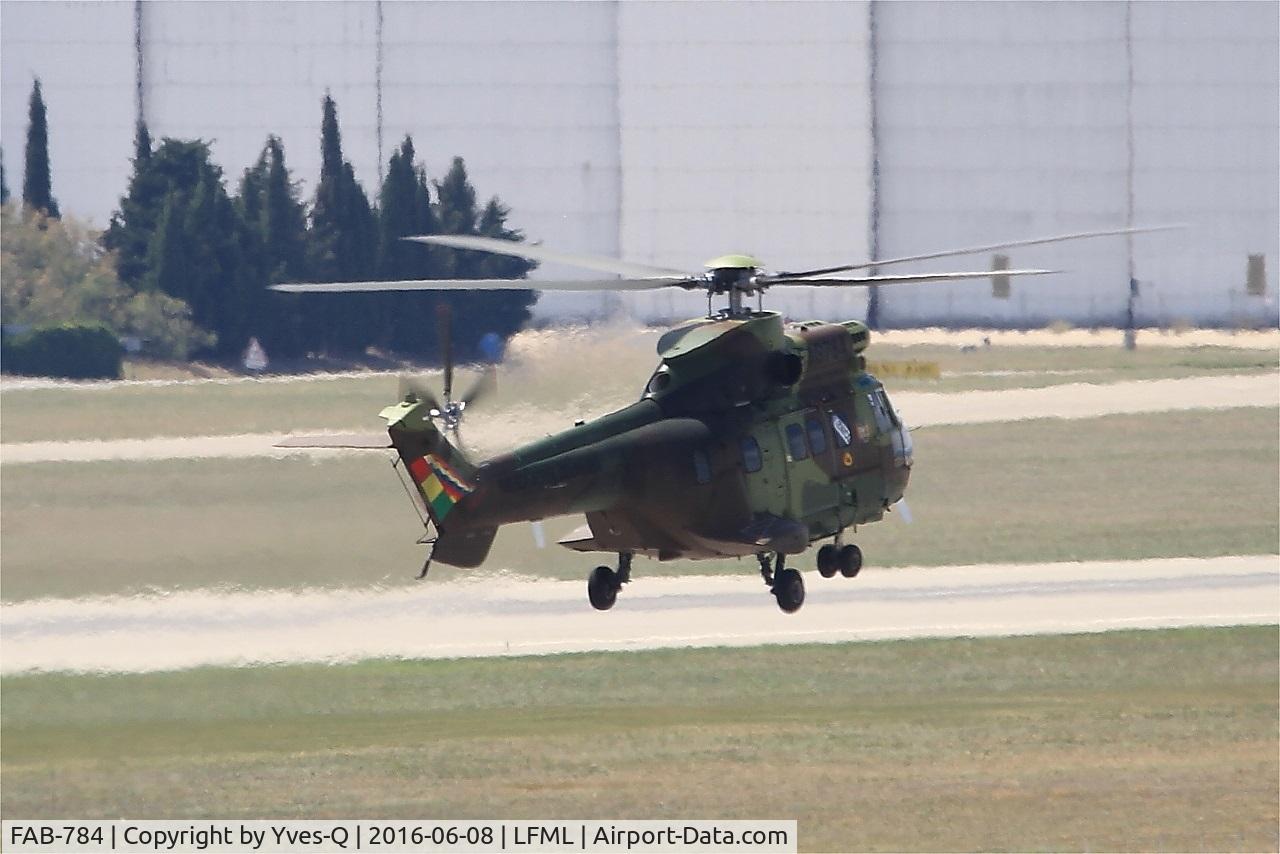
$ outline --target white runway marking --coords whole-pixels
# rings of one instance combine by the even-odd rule
[[[1133,628],[1280,623],[1280,555],[1212,558],[867,570],[857,579],[825,579],[806,571],[807,601],[798,614],[781,614],[757,576],[645,578],[643,563],[611,612],[599,613],[588,606],[584,582],[538,581],[491,577],[401,589],[280,592],[195,592],[143,597],[44,600],[1,607],[2,672],[55,671],[143,672],[215,665],[349,661],[380,657],[445,658],[674,647],[735,646],[909,638],[1077,633]]]
[[[905,392],[893,394],[894,404],[910,426],[986,423],[1044,418],[1088,418],[1109,415],[1185,410],[1280,406],[1280,373],[1095,384],[1071,384],[1039,388],[949,393]],[[282,437],[275,433],[192,437],[13,443],[0,445],[0,461],[7,465],[59,461],[145,460],[223,458],[281,457],[293,454],[325,455],[362,452],[309,449],[279,449],[271,446]],[[469,442],[488,453],[545,436],[548,432],[570,426],[568,420],[528,406],[491,415],[467,428]],[[298,429],[297,435],[329,431]]]

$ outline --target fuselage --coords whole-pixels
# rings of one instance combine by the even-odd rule
[[[865,371],[866,328],[859,322],[783,324],[778,314],[763,312],[744,316],[696,320],[669,331],[659,343],[661,362],[637,403],[483,462],[475,472],[475,491],[458,504],[445,530],[488,529],[514,522],[585,513],[588,527],[561,541],[570,548],[585,551],[629,552],[664,559],[695,559],[754,554],[764,550],[797,554],[813,541],[877,519],[904,494],[911,466],[911,438],[894,412],[880,382]]]

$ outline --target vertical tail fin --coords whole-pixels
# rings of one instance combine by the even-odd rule
[[[418,401],[406,401],[386,408],[379,414],[387,420],[391,441],[423,499],[426,509],[437,528],[443,531],[446,521],[456,506],[474,491],[476,467],[442,434],[430,417],[430,404]]]

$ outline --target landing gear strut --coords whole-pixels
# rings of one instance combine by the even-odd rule
[[[620,552],[617,570],[604,566],[598,566],[590,574],[588,580],[588,595],[591,605],[598,610],[609,610],[615,603],[622,586],[630,581],[630,573],[633,554],[628,552]]]
[[[797,569],[785,567],[785,556],[778,552],[771,564],[769,553],[761,552],[756,555],[760,563],[762,576],[777,601],[779,608],[786,613],[795,613],[804,603],[805,593],[802,575]]]

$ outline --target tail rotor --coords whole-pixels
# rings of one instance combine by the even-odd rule
[[[451,309],[447,303],[440,303],[437,307],[437,329],[443,364],[443,393],[439,397],[421,377],[400,376],[400,398],[406,400],[414,400],[428,404],[430,417],[438,423],[441,429],[451,432],[455,441],[461,444],[459,431],[466,408],[492,393],[496,386],[496,373],[493,367],[487,368],[458,399],[453,397],[454,364],[451,328]]]

